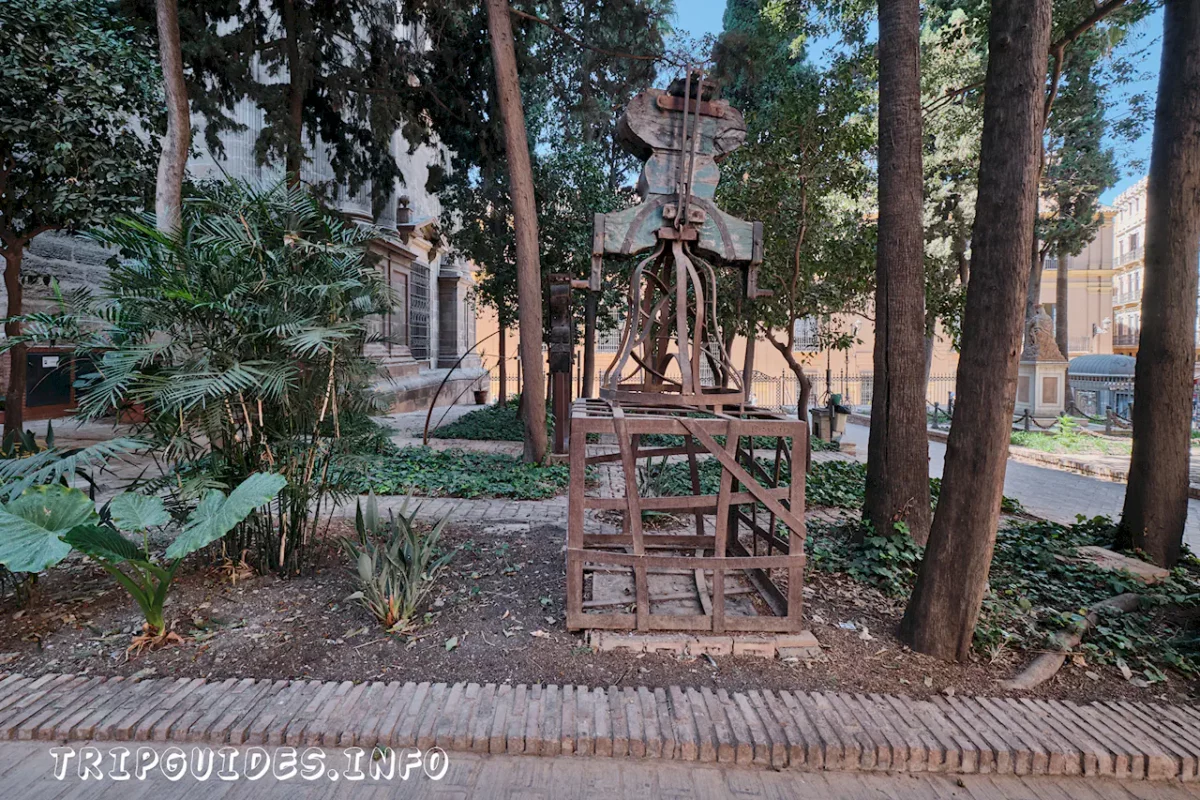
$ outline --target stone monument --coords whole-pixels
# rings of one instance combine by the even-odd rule
[[[1024,348],[1019,363],[1015,414],[1021,415],[1028,411],[1032,417],[1042,422],[1052,421],[1064,413],[1067,379],[1068,360],[1061,352],[1055,340],[1053,320],[1039,305],[1037,312],[1027,323]]]

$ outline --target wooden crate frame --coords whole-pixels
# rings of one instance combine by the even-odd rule
[[[580,399],[573,403],[569,443],[570,473],[567,557],[567,627],[571,630],[590,629],[727,633],[731,631],[796,633],[802,630],[803,586],[805,563],[804,480],[791,480],[789,486],[769,486],[773,479],[754,461],[753,439],[749,451],[741,448],[742,437],[776,437],[776,479],[781,460],[793,461],[786,439],[805,444],[807,423],[750,406],[705,409],[658,405],[654,399],[645,404],[617,406],[604,400]],[[695,615],[651,614],[647,577],[648,570],[713,571],[711,607]],[[632,569],[635,588],[635,613],[584,613],[585,565]],[[638,491],[636,465],[639,456],[689,455],[694,495],[643,499]],[[726,616],[724,573],[743,570],[751,585],[775,614],[771,616]],[[587,467],[619,460],[624,474],[625,497],[614,498],[589,497],[586,493]],[[691,511],[696,517],[696,534],[657,534],[643,531],[642,510]],[[624,511],[621,534],[588,534],[583,530],[587,509]],[[699,494],[696,455],[709,453],[722,464],[720,488],[716,495]],[[621,449],[617,454],[587,455],[588,434],[614,434]],[[640,437],[647,434],[682,434],[684,446],[640,448]],[[786,593],[771,580],[770,569],[787,569]],[[737,535],[744,527],[751,535],[755,552],[747,551]],[[656,554],[648,550],[697,549],[698,555]],[[771,519],[766,528],[758,523],[758,504],[765,505]],[[704,515],[715,515],[715,534],[707,535],[703,523]],[[788,530],[786,543],[773,533],[778,519]],[[767,555],[757,555],[759,541],[766,541]],[[723,447],[714,437],[725,436]]]

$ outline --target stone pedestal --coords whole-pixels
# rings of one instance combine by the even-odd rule
[[[1026,339],[1019,366],[1015,414],[1019,416],[1028,411],[1036,420],[1047,421],[1058,418],[1065,411],[1068,362],[1055,343],[1051,318],[1040,309],[1028,324]]]

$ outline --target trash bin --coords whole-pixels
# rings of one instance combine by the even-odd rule
[[[840,441],[845,432],[846,426],[850,412],[850,408],[836,404],[833,408],[832,419],[830,407],[811,408],[813,424],[813,435],[817,438],[829,441]]]

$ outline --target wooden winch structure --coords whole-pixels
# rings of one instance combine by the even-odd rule
[[[573,630],[800,632],[804,565],[804,455],[793,461],[792,446],[806,447],[806,423],[751,406],[716,324],[717,270],[740,269],[745,296],[758,297],[757,268],[762,258],[762,225],[725,214],[714,202],[720,160],[741,145],[747,132],[740,112],[715,97],[715,87],[691,70],[665,90],[647,89],[632,99],[617,127],[620,146],[645,161],[638,188],[643,202],[624,210],[594,216],[592,273],[587,286],[594,296],[600,289],[605,255],[639,256],[630,277],[628,302],[617,357],[603,377],[598,398],[577,399],[571,407],[569,443],[570,481],[567,568],[567,625]],[[687,471],[690,494],[663,497],[653,489],[654,463]],[[589,472],[616,468],[618,496],[596,496],[588,490]],[[648,529],[642,518],[665,512],[688,520],[684,528]],[[618,517],[620,532],[585,530],[585,521]],[[617,443],[617,452],[588,455],[588,439]],[[594,306],[589,305],[587,355],[594,351]],[[612,597],[612,577],[629,582]],[[679,602],[694,594],[695,610]],[[792,463],[801,477],[791,481]]]

